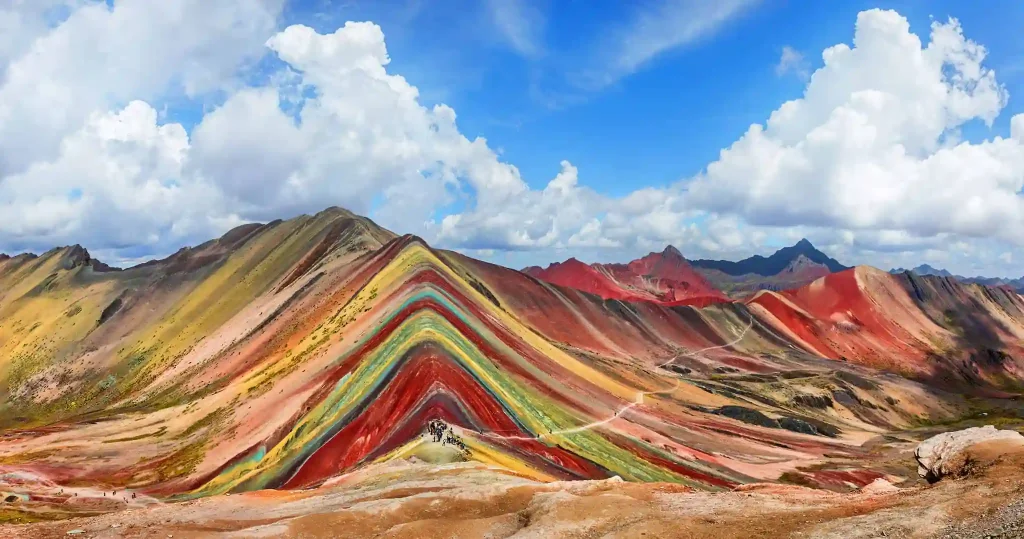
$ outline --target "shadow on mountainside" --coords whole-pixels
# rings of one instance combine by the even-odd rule
[[[1024,389],[1024,382],[1011,373],[1021,360],[1015,353],[1015,347],[1003,337],[1013,335],[1012,331],[991,312],[993,305],[1015,319],[1024,316],[1024,305],[1018,297],[1011,297],[1009,291],[970,284],[964,284],[951,277],[922,276],[907,272],[899,276],[911,297],[933,322],[950,331],[954,339],[952,347],[937,354],[931,354],[931,359],[939,363],[935,374],[925,381],[938,387],[975,390],[983,392],[992,387],[1019,392]]]

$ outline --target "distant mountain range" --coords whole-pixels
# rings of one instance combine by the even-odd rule
[[[994,277],[985,277],[981,276],[971,277],[966,277],[954,274],[944,269],[935,268],[927,264],[923,264],[911,269],[897,268],[890,270],[891,274],[899,274],[908,272],[920,275],[927,275],[954,278],[962,282],[998,287],[1008,287],[1018,292],[1024,293],[1024,277],[1013,279]]]
[[[799,287],[828,274],[849,269],[815,248],[808,240],[803,239],[795,245],[783,248],[768,257],[757,255],[740,261],[704,260],[688,261],[677,248],[670,246],[660,253],[653,253],[625,264],[586,264],[574,258],[542,268],[536,266],[525,268],[524,272],[536,278],[555,284],[589,292],[607,299],[644,300],[668,305],[713,303],[747,295],[762,289],[779,290]]]
[[[654,252],[625,264],[607,263],[587,264],[574,258],[542,268],[538,266],[523,268],[523,272],[546,282],[591,293],[606,299],[650,301],[664,305],[706,305],[750,296],[760,290],[782,291],[798,288],[827,275],[851,269],[816,248],[805,238],[793,245],[782,248],[769,256],[756,255],[737,261],[700,259],[688,261],[678,249],[670,245],[658,254]],[[898,268],[890,270],[891,274],[913,273],[917,275],[953,278],[963,283],[1007,288],[1024,294],[1024,278],[965,277],[925,264],[910,269]]]
[[[954,277],[954,275],[946,270],[935,268],[927,264],[922,264],[909,270],[902,268],[891,269],[889,273],[896,274],[902,273],[909,271],[921,275],[930,275],[946,277]]]
[[[770,256],[766,257],[755,255],[737,262],[724,260],[711,260],[699,259],[691,262],[694,267],[718,270],[729,275],[738,276],[753,274],[764,276],[773,276],[782,272],[793,262],[802,255],[811,262],[822,265],[832,272],[838,272],[849,268],[841,264],[824,253],[818,250],[806,239],[802,239],[793,246],[780,249]]]

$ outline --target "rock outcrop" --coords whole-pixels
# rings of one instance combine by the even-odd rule
[[[977,444],[996,441],[1024,445],[1024,437],[1018,432],[1010,430],[1000,430],[991,425],[975,427],[957,431],[943,433],[932,437],[919,444],[915,451],[919,474],[930,482],[934,482],[946,476],[958,476],[963,475],[970,463],[966,455],[967,450]]]

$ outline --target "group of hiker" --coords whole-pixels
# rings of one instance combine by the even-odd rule
[[[428,422],[427,427],[428,432],[432,437],[434,442],[442,442],[443,439],[448,427],[444,421],[436,419],[434,419]]]
[[[443,445],[452,445],[457,447],[465,453],[468,453],[467,446],[450,428],[443,420],[435,419],[428,422],[427,427],[428,432],[432,437],[434,442],[439,442]]]
[[[136,499],[136,493],[132,492],[134,493],[131,493],[131,498],[132,500]],[[128,497],[125,495],[121,496],[125,502],[128,502]],[[118,491],[114,490],[112,492],[112,497],[116,496]],[[105,498],[107,495],[105,491],[104,490],[103,495]],[[61,489],[60,493],[62,494],[63,493],[63,489]],[[77,496],[77,493],[75,493],[75,496]]]

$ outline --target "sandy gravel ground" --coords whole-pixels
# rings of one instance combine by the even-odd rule
[[[72,537],[110,538],[287,537],[459,538],[682,537],[813,537],[850,539],[872,537],[1024,537],[1024,451],[995,444],[982,445],[971,452],[972,464],[967,477],[897,489],[880,482],[861,491],[847,494],[776,484],[748,485],[727,493],[696,492],[675,484],[634,484],[615,480],[541,483],[477,463],[433,464],[403,461],[371,466],[308,491],[260,491],[171,504],[148,502],[97,515],[23,525],[0,525],[0,537],[23,538]]]

